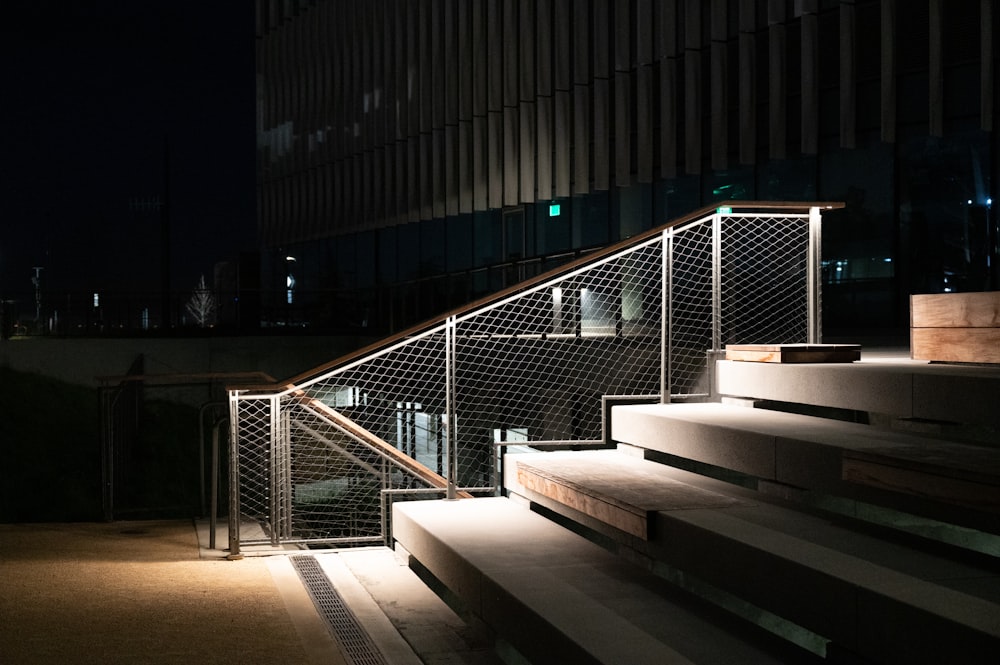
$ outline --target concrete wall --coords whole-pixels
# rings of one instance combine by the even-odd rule
[[[29,337],[0,341],[0,366],[20,371],[40,374],[75,384],[95,387],[99,385],[98,377],[124,375],[139,354],[144,356],[146,374],[161,374],[262,371],[279,380],[286,379],[332,360],[371,341],[366,338],[340,336],[304,337],[262,337],[174,338],[75,338]]]

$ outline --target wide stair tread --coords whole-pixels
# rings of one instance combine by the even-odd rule
[[[421,501],[393,504],[393,534],[398,543],[457,597],[466,608],[533,663],[618,663],[631,665],[677,663],[752,663],[813,662],[810,656],[792,650],[690,598],[659,579],[580,536],[504,497],[455,501]]]
[[[995,408],[1000,398],[1000,365],[984,366],[955,365],[913,362],[866,361],[854,363],[835,363],[781,364],[720,360],[714,365],[716,388],[719,394],[785,403],[803,404],[886,415],[896,418],[1000,428],[1000,409]]]
[[[716,403],[613,406],[612,433],[614,440],[796,488],[889,503],[901,508],[996,533],[1000,527],[1000,447],[962,442],[811,416]]]
[[[784,506],[763,501],[755,492],[615,451],[522,454],[507,457],[508,464],[516,465],[520,488],[528,498],[575,521],[598,529],[638,555],[631,558],[661,561],[819,634],[839,647],[876,661],[947,662],[955,658],[947,644],[963,643],[963,658],[972,663],[1000,648],[1000,566],[959,555],[949,557],[889,540]],[[645,517],[644,532],[633,529],[638,514]]]

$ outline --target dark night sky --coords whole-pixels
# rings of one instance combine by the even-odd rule
[[[43,285],[52,299],[66,291],[157,291],[161,283],[160,216],[130,210],[130,199],[164,198],[164,146],[169,144],[172,289],[189,291],[203,272],[210,281],[213,264],[256,246],[254,197],[254,23],[252,2],[196,2],[188,0],[34,0],[4,4],[0,35],[0,297],[31,293],[31,266],[44,266]]]

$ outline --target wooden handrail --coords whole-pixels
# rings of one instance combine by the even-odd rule
[[[448,485],[447,479],[404,453],[352,420],[322,402],[297,391],[295,398],[303,406],[315,412],[349,435],[362,441],[379,451],[383,455],[432,487],[447,489]],[[459,491],[455,494],[460,498],[473,498],[468,492]]]
[[[299,384],[358,359],[374,353],[444,322],[450,317],[463,314],[515,295],[560,275],[571,272],[587,264],[642,243],[662,233],[669,228],[679,226],[708,216],[723,206],[735,212],[771,211],[806,212],[813,208],[831,210],[845,207],[844,202],[750,201],[723,201],[706,206],[656,227],[593,252],[507,288],[451,310],[321,365],[287,380],[273,383],[228,386],[230,390],[261,392],[281,392],[293,389]]]

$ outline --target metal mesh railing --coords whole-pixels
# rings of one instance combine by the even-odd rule
[[[807,299],[803,297],[807,274],[809,227],[797,218],[763,218],[749,215],[721,217],[721,345],[739,343],[792,343],[804,341],[808,326]]]
[[[455,318],[455,411],[462,452],[490,453],[495,441],[591,441],[601,439],[601,402],[603,395],[660,395],[660,383],[662,238],[657,238],[544,283],[495,304]]]
[[[428,498],[456,492],[494,492],[497,485],[497,444],[603,444],[603,400],[610,395],[664,399],[690,398],[706,392],[707,355],[732,343],[818,342],[818,207],[802,204],[797,211],[741,213],[717,212],[670,225],[568,265],[369,350],[281,388],[231,389],[232,445],[231,547],[254,542],[366,542],[387,537],[386,505],[400,494]],[[256,536],[240,532],[240,524],[260,525]]]

